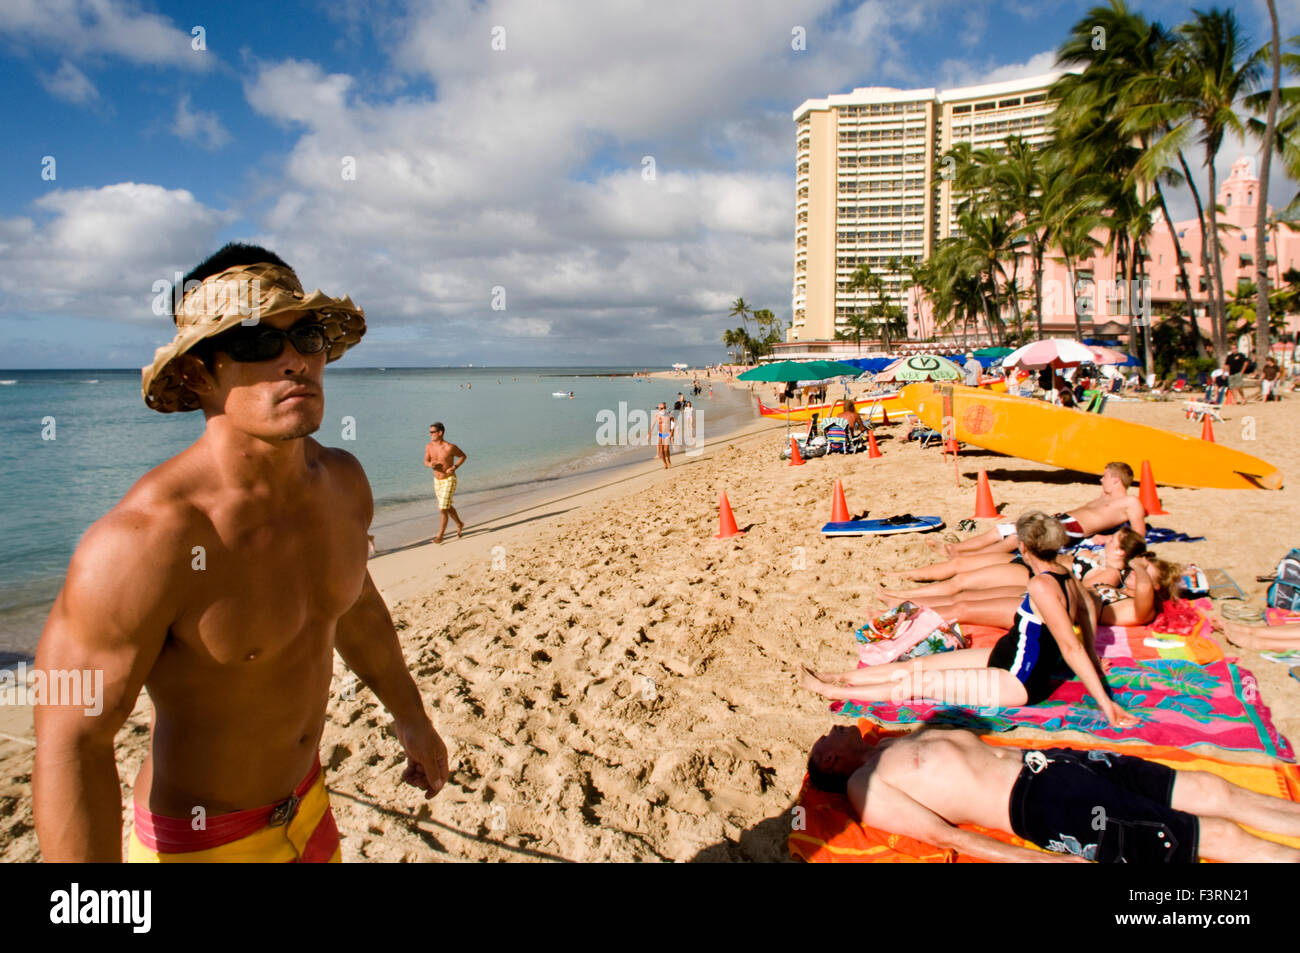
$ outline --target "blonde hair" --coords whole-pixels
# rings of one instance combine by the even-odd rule
[[[1016,535],[1023,546],[1032,554],[1040,559],[1049,560],[1056,555],[1065,544],[1068,538],[1064,528],[1057,519],[1040,511],[1031,511],[1021,516],[1016,523]]]
[[[1109,472],[1122,482],[1126,489],[1130,488],[1134,481],[1134,474],[1131,466],[1124,462],[1111,462],[1106,465],[1105,470]]]

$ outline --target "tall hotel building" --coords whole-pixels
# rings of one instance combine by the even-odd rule
[[[787,336],[789,342],[829,341],[850,315],[867,307],[873,300],[869,294],[849,291],[847,285],[855,269],[864,262],[885,279],[890,300],[896,302],[910,289],[910,278],[888,275],[889,259],[927,258],[938,241],[954,232],[956,213],[950,179],[944,176],[943,157],[957,142],[969,142],[974,148],[999,147],[1008,136],[1019,135],[1035,145],[1046,141],[1051,110],[1046,91],[1060,73],[940,92],[933,89],[902,90],[874,87],[804,102],[794,113],[797,130],[795,254],[794,258],[793,321]],[[916,334],[918,315],[912,301],[908,303],[909,328]]]

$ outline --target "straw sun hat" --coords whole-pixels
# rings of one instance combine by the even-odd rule
[[[349,297],[333,298],[318,290],[305,294],[293,270],[269,263],[235,266],[209,277],[186,291],[174,318],[178,330],[172,342],[157,349],[152,365],[142,368],[142,393],[147,406],[162,413],[193,411],[200,407],[198,396],[184,383],[177,358],[193,349],[197,344],[243,323],[292,312],[316,311],[327,333],[327,362],[335,361],[359,341],[366,331],[364,311],[354,305]]]

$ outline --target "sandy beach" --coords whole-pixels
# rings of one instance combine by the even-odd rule
[[[451,753],[452,780],[432,802],[399,781],[404,759],[385,713],[367,689],[332,699],[321,747],[346,861],[472,861],[785,860],[791,813],[810,743],[834,722],[825,701],[797,687],[796,663],[843,669],[854,663],[853,630],[883,608],[875,594],[879,571],[930,562],[933,553],[923,536],[823,539],[818,531],[830,514],[832,482],[842,478],[851,511],[881,517],[907,512],[941,515],[951,528],[973,512],[975,477],[987,467],[996,501],[1012,516],[1029,508],[1059,511],[1097,495],[1095,478],[972,449],[954,466],[890,428],[881,459],[827,456],[793,468],[778,459],[783,424],[758,421],[663,470],[646,450],[646,465],[575,492],[500,516],[472,538],[404,549],[372,559],[370,570],[390,607],[409,663]],[[1161,488],[1166,515],[1152,522],[1208,539],[1157,548],[1163,558],[1226,569],[1260,607],[1266,584],[1254,581],[1300,540],[1300,401],[1291,395],[1282,403],[1225,408],[1217,440],[1278,464],[1288,479],[1278,492]],[[39,859],[31,812],[31,718],[27,709],[0,706],[0,860]],[[1300,687],[1283,666],[1220,642],[1255,674],[1279,732],[1300,741]],[[124,806],[148,740],[148,702],[143,697],[116,743]],[[1197,435],[1201,425],[1185,419],[1181,402],[1110,403],[1107,415]],[[716,541],[718,493],[725,489],[745,536]],[[335,692],[345,694],[345,671],[336,659]],[[1207,748],[1218,757],[1245,760],[1261,757]]]

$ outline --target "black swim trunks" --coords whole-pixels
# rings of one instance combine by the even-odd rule
[[[1049,851],[1069,853],[1102,863],[1194,863],[1198,859],[1199,819],[1170,807],[1175,772],[1164,765],[1107,751],[1053,748],[1023,751],[1021,771],[1012,789],[1009,808],[1013,833]]]

